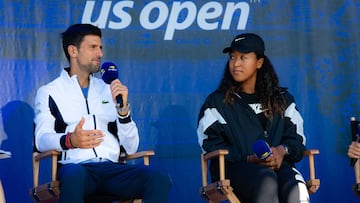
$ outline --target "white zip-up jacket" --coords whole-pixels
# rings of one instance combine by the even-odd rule
[[[136,124],[131,120],[130,115],[126,117],[119,117],[112,99],[109,85],[102,80],[91,75],[89,83],[87,100],[84,96],[76,75],[70,77],[65,69],[61,72],[60,76],[48,84],[39,88],[36,95],[34,108],[35,110],[35,145],[38,151],[56,150],[62,152],[60,163],[78,163],[96,158],[107,159],[114,162],[118,162],[121,144],[129,155],[136,152],[139,144],[139,139],[138,130]],[[80,121],[83,116],[86,119],[82,129],[98,129],[103,131],[105,135],[104,140],[98,147],[90,149],[81,149],[79,148],[64,150],[60,144],[60,140],[63,135],[69,132],[73,132],[76,126]]]

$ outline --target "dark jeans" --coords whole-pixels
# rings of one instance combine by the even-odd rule
[[[86,196],[98,194],[109,196],[113,196],[119,199],[124,200],[140,198],[146,203],[166,203],[171,186],[171,182],[169,176],[155,170],[148,166],[138,165],[130,165],[110,162],[111,161],[103,162],[80,164],[65,164],[60,167],[58,173],[58,177],[60,181],[60,203],[83,203]]]

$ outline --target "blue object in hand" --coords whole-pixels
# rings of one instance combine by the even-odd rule
[[[262,140],[257,140],[253,145],[253,150],[256,155],[259,159],[264,160],[270,156],[272,154],[271,151],[270,147],[266,141]]]

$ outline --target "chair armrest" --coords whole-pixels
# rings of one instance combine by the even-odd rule
[[[204,156],[204,159],[205,161],[216,158],[220,158],[218,157],[222,155],[227,155],[229,153],[228,150],[224,149],[221,149],[214,151],[207,153],[206,153],[202,156]]]
[[[308,149],[310,150],[305,150],[303,153],[304,156],[308,156],[313,155],[320,154],[319,150],[317,149]]]
[[[123,157],[120,157],[120,161],[121,163],[125,163],[127,160],[131,160],[141,158],[145,159],[144,160],[144,165],[149,165],[149,157],[155,155],[155,152],[152,150],[146,150],[148,151],[143,151],[137,152],[133,154],[130,154]]]
[[[315,180],[315,172],[314,159],[314,155],[315,155],[320,153],[318,149],[309,149],[311,150],[307,150],[303,152],[304,157],[305,156],[308,156],[309,160],[310,174],[310,180]]]
[[[225,202],[240,203],[239,199],[236,196],[233,192],[233,188],[231,187],[229,179],[225,179],[225,155],[229,154],[229,151],[226,149],[220,149],[207,153],[201,153],[202,184],[202,188],[201,186],[200,191],[201,196],[210,202],[222,202],[225,200],[229,200]],[[218,159],[219,163],[219,175],[220,179],[218,181],[208,184],[208,162],[213,159]]]
[[[36,161],[40,161],[46,158],[50,158],[51,157],[60,155],[61,153],[55,150],[49,150],[51,151],[39,152],[34,152],[35,157],[34,155],[35,162]]]
[[[208,183],[207,177],[208,175],[208,164],[207,162],[212,159],[218,158],[219,160],[219,170],[220,180],[225,180],[225,155],[229,154],[228,150],[224,149],[220,149],[207,153],[205,153],[201,154],[201,159],[202,177],[202,182],[203,186],[206,186]]]
[[[51,151],[39,152],[33,152],[33,181],[34,187],[37,187],[39,182],[39,179],[40,161],[47,158],[51,158],[52,160],[52,181],[55,181],[56,179],[57,167],[57,156],[60,155],[60,152],[53,150],[49,150]]]
[[[310,178],[310,180],[308,181],[306,181],[307,189],[308,187],[309,194],[313,194],[319,189],[320,185],[320,179],[316,179],[315,175],[315,171],[314,156],[315,155],[320,153],[318,149],[312,149],[304,151],[303,155],[306,156],[308,156],[309,160]]]

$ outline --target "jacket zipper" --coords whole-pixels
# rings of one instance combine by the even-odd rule
[[[86,106],[88,114],[90,114],[90,112],[87,98],[85,98]],[[95,115],[91,116],[93,117],[94,129],[97,129]],[[98,157],[97,153],[95,149],[96,148],[92,148],[96,158],[97,157]]]

